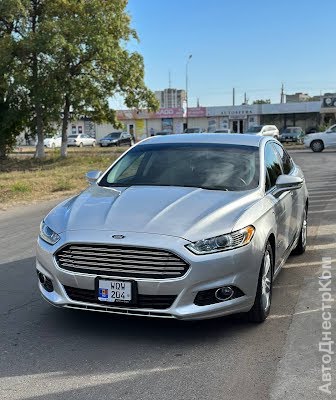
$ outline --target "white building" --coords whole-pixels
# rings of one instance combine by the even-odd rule
[[[159,91],[155,91],[155,96],[159,102],[160,106],[160,108],[182,108],[184,105],[185,100],[186,102],[186,94],[185,90],[170,88]]]

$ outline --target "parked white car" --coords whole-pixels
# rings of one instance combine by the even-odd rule
[[[324,132],[313,133],[305,136],[304,140],[304,144],[306,148],[311,148],[313,152],[321,152],[326,148],[332,147],[336,147],[336,124],[330,127]]]
[[[279,139],[280,136],[278,128],[274,125],[258,125],[254,126],[250,126],[245,133],[248,134],[256,135],[261,136],[269,136],[274,138]]]
[[[96,139],[89,136],[90,135],[82,134],[73,134],[68,136],[68,146],[78,146],[76,147],[90,146],[94,147],[96,144]]]
[[[52,136],[54,137],[44,139],[44,146],[48,148],[55,148],[59,147],[60,149],[62,141],[62,137],[60,136]]]
[[[215,130],[214,134],[215,133],[218,133],[231,134],[231,130],[230,129],[226,129],[222,128],[224,129],[219,129]]]

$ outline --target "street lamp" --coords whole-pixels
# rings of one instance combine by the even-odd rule
[[[189,63],[192,57],[191,53],[188,57],[186,64],[186,130],[188,127],[188,69]]]

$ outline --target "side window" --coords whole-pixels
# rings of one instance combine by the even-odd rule
[[[332,132],[336,132],[336,125],[334,126],[329,130]]]
[[[284,174],[289,174],[291,171],[293,167],[293,163],[291,158],[284,148],[280,145],[276,143],[273,144],[281,159],[282,165],[282,169]]]
[[[282,174],[282,170],[280,164],[279,158],[276,152],[271,143],[267,143],[265,149],[265,162],[266,172],[268,176],[266,176],[266,191],[270,189],[275,186],[276,181],[278,177]]]

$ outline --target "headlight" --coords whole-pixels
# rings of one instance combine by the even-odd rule
[[[42,221],[40,225],[40,238],[46,242],[52,245],[56,244],[60,239],[60,236],[49,227],[46,225],[44,221]]]
[[[254,226],[248,226],[238,231],[227,234],[207,239],[200,240],[196,242],[187,245],[186,247],[192,252],[197,255],[213,253],[229,250],[247,245],[252,240],[255,230]]]

